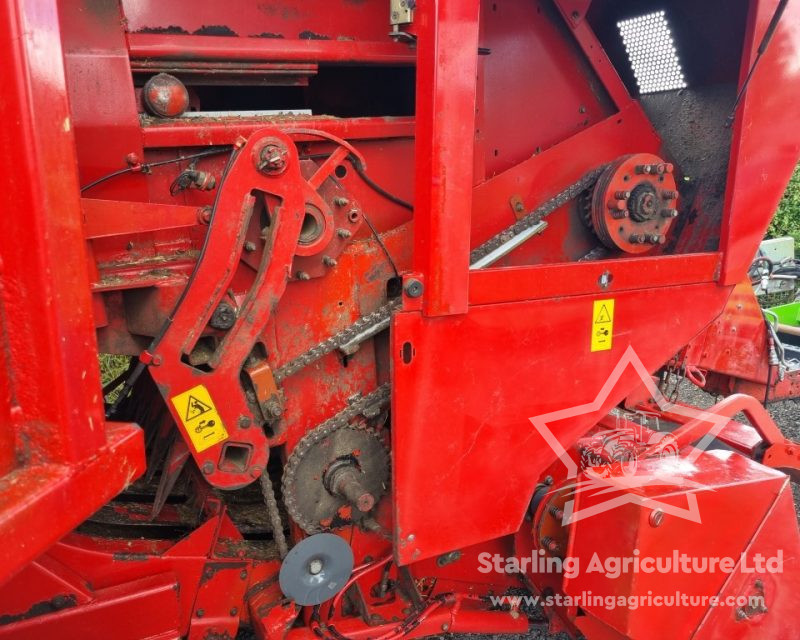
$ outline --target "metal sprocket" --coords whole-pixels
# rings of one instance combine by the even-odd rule
[[[347,465],[365,491],[372,495],[376,503],[386,492],[389,480],[390,456],[381,434],[358,421],[351,422],[364,412],[368,415],[388,401],[389,391],[387,384],[374,392],[354,402],[346,409],[306,434],[294,448],[285,465],[282,485],[284,502],[291,518],[307,533],[312,534],[327,531],[358,522],[367,516],[343,496],[331,491],[326,475],[337,466]]]

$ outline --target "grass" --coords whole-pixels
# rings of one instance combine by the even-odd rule
[[[99,359],[102,385],[104,386],[113,380],[127,369],[131,360],[130,356],[101,353]],[[106,398],[107,402],[113,402],[116,398],[118,391],[114,391]]]
[[[791,236],[795,238],[796,245],[800,246],[800,165],[798,165],[790,182],[783,198],[768,230],[767,236],[771,238],[787,236]]]

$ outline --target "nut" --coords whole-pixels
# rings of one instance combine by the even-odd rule
[[[263,173],[270,175],[274,175],[282,173],[287,168],[287,162],[288,150],[284,145],[278,142],[270,142],[264,146],[259,155],[256,165],[257,169]]]

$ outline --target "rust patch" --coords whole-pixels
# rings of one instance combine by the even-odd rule
[[[215,562],[206,564],[200,582],[202,584],[214,578],[217,572],[225,570],[232,570],[230,569],[240,570],[248,567],[248,563],[244,562]]]
[[[238,34],[228,27],[224,25],[204,25],[193,32],[193,35],[216,36],[225,36],[223,37],[237,36]]]
[[[77,606],[77,597],[73,594],[55,596],[50,600],[40,602],[33,605],[24,613],[0,616],[0,626],[2,626],[56,612],[68,608]]]
[[[252,585],[244,594],[244,599],[248,600],[262,591],[275,584],[279,578],[279,574],[277,573],[268,578]]]
[[[299,34],[299,38],[303,40],[332,40],[329,36],[324,35],[315,33],[309,30],[305,30]]]
[[[189,35],[190,32],[177,25],[171,25],[164,27],[143,27],[134,33],[143,34],[174,34]]]
[[[277,33],[267,32],[263,32],[259,34],[253,34],[248,37],[258,38],[277,39],[282,39],[284,38],[283,34]]]
[[[149,560],[150,556],[144,553],[128,552],[114,552],[112,556],[114,561],[127,562],[145,562]]]

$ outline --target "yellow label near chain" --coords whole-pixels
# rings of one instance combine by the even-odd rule
[[[227,439],[228,433],[205,386],[201,384],[170,399],[197,452],[201,452],[206,449]]]
[[[612,346],[614,318],[614,299],[600,300],[594,301],[591,340],[591,352],[611,350]]]

